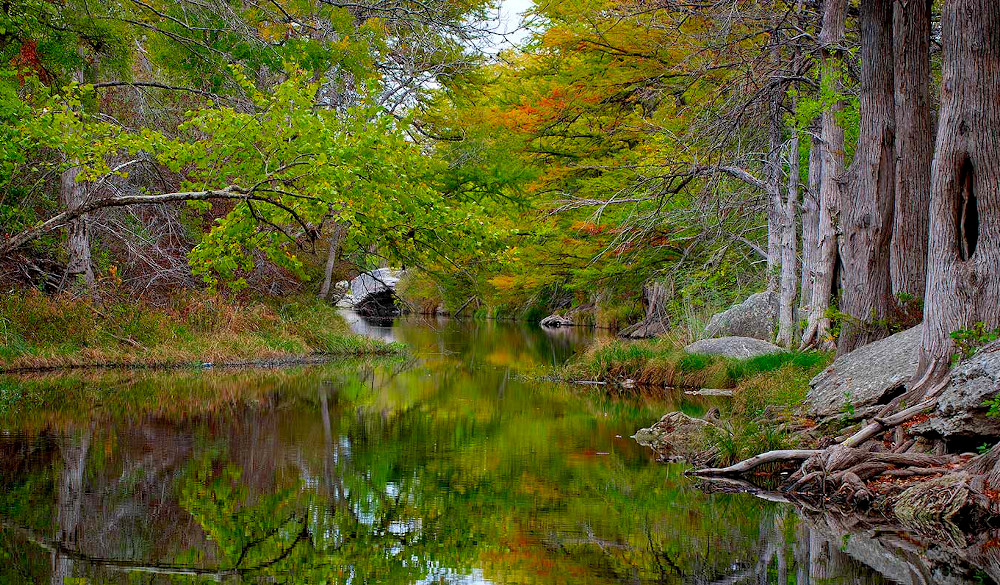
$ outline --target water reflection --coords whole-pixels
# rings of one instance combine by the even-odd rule
[[[638,394],[628,398],[605,398],[587,389],[543,383],[525,374],[567,358],[585,340],[586,332],[551,336],[537,329],[499,324],[404,321],[390,333],[415,349],[414,358],[267,371],[73,373],[68,376],[0,379],[0,583],[173,583],[177,582],[306,583],[879,583],[886,581],[857,550],[873,539],[859,531],[842,533],[792,507],[747,496],[704,493],[684,478],[680,467],[658,465],[627,436],[672,407],[698,414],[709,405],[700,398]],[[949,568],[955,581],[974,577],[973,564],[935,565]],[[900,579],[906,573],[875,566],[902,583],[939,582]],[[894,548],[879,553],[903,559]]]

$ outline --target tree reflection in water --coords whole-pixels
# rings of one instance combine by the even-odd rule
[[[942,563],[943,552],[896,535],[895,545],[886,545],[887,531],[872,539],[870,527],[833,526],[825,517],[746,495],[706,494],[683,477],[681,467],[658,465],[627,436],[671,407],[697,413],[711,406],[704,398],[642,395],[610,399],[583,389],[543,383],[527,375],[566,357],[580,340],[491,323],[398,326],[393,334],[416,349],[414,359],[343,363],[275,371],[105,372],[0,380],[2,428],[0,474],[0,583],[246,582],[317,583],[886,583],[879,571],[899,583],[938,583],[946,569],[957,582],[974,577],[983,555]]]

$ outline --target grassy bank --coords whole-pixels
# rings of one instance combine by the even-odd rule
[[[640,384],[692,388],[736,388],[743,382],[762,374],[773,374],[780,371],[817,373],[829,363],[830,355],[818,352],[791,352],[768,355],[742,360],[709,355],[686,353],[680,343],[670,338],[634,341],[612,340],[592,346],[583,356],[566,366],[563,374],[565,378],[609,381],[631,379]]]
[[[401,352],[400,347],[352,334],[340,316],[330,306],[309,297],[275,299],[237,300],[188,293],[152,306],[139,299],[105,296],[96,301],[46,296],[29,290],[26,294],[0,297],[0,370],[67,367],[94,365],[162,365],[211,362],[216,363],[270,361],[321,355],[330,356],[384,355]]]
[[[653,340],[631,341],[615,340],[596,345],[565,368],[561,375],[567,379],[612,381],[630,379],[640,384],[686,388],[733,389],[733,398],[720,414],[716,426],[706,431],[703,448],[715,452],[715,463],[724,465],[767,450],[792,447],[796,445],[786,428],[797,423],[797,410],[805,398],[810,380],[832,361],[832,354],[817,352],[791,352],[741,359],[685,353],[680,342],[667,338]]]

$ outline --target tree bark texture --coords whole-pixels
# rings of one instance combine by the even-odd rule
[[[335,222],[333,232],[330,237],[330,244],[324,271],[324,280],[320,290],[319,297],[324,300],[328,299],[333,283],[332,281],[334,269],[340,256],[341,246],[346,230],[344,225],[339,222]]]
[[[798,283],[797,227],[799,199],[799,140],[797,132],[793,132],[789,145],[788,160],[788,175],[786,196],[782,206],[781,243],[781,272],[779,302],[779,327],[777,335],[777,344],[784,347],[790,347],[795,333],[795,305]]]
[[[819,218],[819,194],[822,169],[821,160],[821,142],[814,137],[811,142],[810,150],[808,176],[808,183],[802,197],[802,212],[801,217],[802,227],[801,240],[802,254],[800,308],[803,314],[807,314],[811,305],[813,284],[812,273],[815,269],[815,260],[817,253]]]
[[[813,285],[808,323],[802,339],[803,346],[830,349],[833,345],[831,333],[831,321],[827,313],[832,299],[838,254],[837,237],[837,224],[842,195],[845,159],[845,136],[837,118],[844,109],[844,102],[837,102],[823,112],[821,134],[821,161],[822,177],[820,182],[818,223],[815,248],[810,274]],[[825,0],[820,39],[822,54],[822,83],[825,89],[838,93],[842,90],[839,77],[846,26],[847,0]]]
[[[74,288],[83,283],[88,291],[95,285],[95,279],[92,264],[87,216],[84,214],[72,220],[67,226],[66,250],[67,254],[67,266],[63,284]],[[81,169],[77,165],[64,171],[61,176],[60,198],[62,204],[66,210],[71,212],[77,210],[87,202],[87,191],[84,184],[76,181]]]
[[[67,226],[66,250],[67,254],[67,266],[60,289],[67,285],[74,289],[84,288],[88,292],[94,288],[95,280],[92,264],[87,214],[82,214],[72,220]],[[60,199],[64,209],[72,214],[87,203],[88,192],[85,184],[76,181],[82,169],[75,165],[63,171],[60,183]],[[81,67],[72,72],[72,79],[82,85],[85,81],[85,72]],[[81,58],[85,58],[83,48],[78,46],[77,50]]]
[[[945,4],[942,19],[943,56],[941,105],[931,186],[928,273],[920,365],[918,373],[945,372],[954,348],[950,333],[982,322],[989,328],[1000,327],[1000,133],[1000,4],[992,0],[953,0]]]
[[[932,132],[930,101],[930,75],[931,0],[897,0],[895,4],[894,25],[896,150],[895,209],[890,261],[890,270],[893,295],[903,308],[907,308],[909,297],[915,301],[924,297],[927,258],[929,202],[934,140]]]
[[[767,290],[772,291],[778,290],[781,258],[781,250],[783,205],[782,201],[783,167],[782,152],[784,144],[784,124],[782,108],[786,87],[784,83],[773,81],[769,106],[769,122],[768,126],[769,148],[766,176],[766,182],[768,194],[768,207]],[[778,51],[775,49],[775,61],[779,59]]]
[[[889,331],[888,320],[895,312],[889,272],[889,254],[894,214],[895,156],[894,150],[895,126],[893,39],[893,0],[867,0],[861,3],[860,22],[861,54],[861,77],[859,142],[853,163],[851,196],[844,199],[841,216],[842,223],[841,256],[843,264],[841,310],[845,314],[837,346],[839,355],[887,336]]]

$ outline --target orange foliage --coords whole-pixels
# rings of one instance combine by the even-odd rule
[[[13,68],[17,70],[17,76],[19,81],[22,85],[28,77],[35,76],[43,83],[49,84],[52,80],[52,77],[46,70],[39,57],[36,42],[31,40],[23,42],[17,55],[11,59],[10,63]]]

